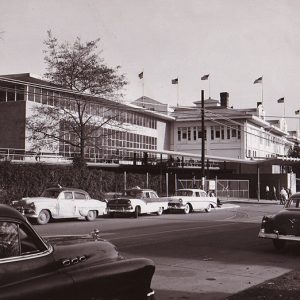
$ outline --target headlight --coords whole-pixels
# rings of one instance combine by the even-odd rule
[[[29,205],[30,208],[35,209],[35,205],[32,201]]]
[[[183,202],[183,201],[180,197],[179,201],[181,205]]]

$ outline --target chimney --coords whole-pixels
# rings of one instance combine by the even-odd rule
[[[221,107],[225,107],[228,108],[229,106],[229,93],[227,92],[221,92],[220,95],[220,103]]]

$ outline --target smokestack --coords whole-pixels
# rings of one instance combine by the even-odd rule
[[[229,93],[227,92],[221,92],[220,95],[220,101],[221,107],[224,107],[228,108],[229,106]]]

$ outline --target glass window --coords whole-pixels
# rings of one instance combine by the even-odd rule
[[[10,222],[0,222],[0,258],[4,258],[18,256],[20,255],[20,248],[19,241],[18,228],[17,224]]]
[[[28,100],[30,101],[34,101],[34,87],[30,86],[28,88]]]
[[[224,141],[225,135],[224,128],[222,125],[221,130],[221,139],[223,139]]]
[[[232,137],[235,138],[237,137],[237,132],[236,128],[232,128]]]
[[[187,129],[187,135],[189,142],[191,139],[191,129],[189,126]]]
[[[47,90],[43,89],[42,90],[42,104],[46,104],[47,106]]]
[[[78,192],[74,192],[74,198],[77,199],[86,199],[86,195],[84,193]]]
[[[216,138],[220,138],[220,127],[218,126],[216,126],[215,132],[215,136]]]
[[[1,88],[0,91],[0,102],[6,102],[6,90],[5,90]]]
[[[45,247],[42,243],[28,228],[23,225],[20,225],[19,229],[19,233],[21,250],[21,255],[23,255],[35,253],[42,251],[46,249]]]
[[[64,199],[73,199],[73,195],[72,192],[64,192]]]
[[[193,140],[196,140],[197,138],[197,130],[195,126],[193,129]]]
[[[231,133],[230,127],[227,127],[227,139],[230,139],[230,131]]]
[[[18,101],[24,101],[25,99],[25,87],[23,86],[17,86],[17,90],[16,99]]]
[[[187,128],[182,128],[182,139],[187,139]]]
[[[212,126],[211,131],[211,140],[214,140],[214,128]]]
[[[35,102],[40,103],[41,103],[41,89],[37,88],[35,88]]]
[[[178,141],[181,141],[181,128],[178,128]]]
[[[241,137],[241,127],[242,126],[238,125],[238,139],[242,138]]]

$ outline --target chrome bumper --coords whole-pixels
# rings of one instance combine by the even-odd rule
[[[259,238],[276,239],[285,240],[300,241],[300,236],[290,235],[281,235],[278,233],[265,233],[264,229],[261,229],[258,235]]]

